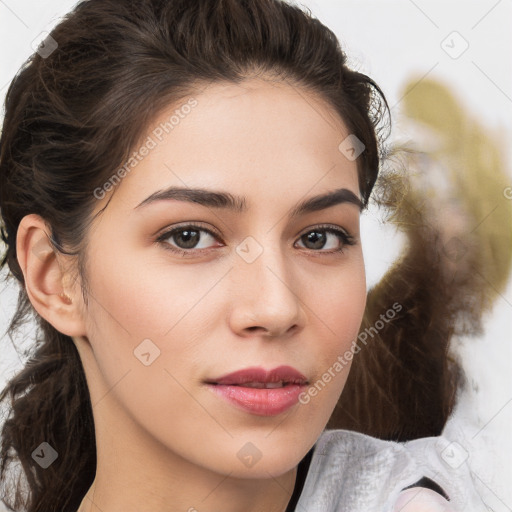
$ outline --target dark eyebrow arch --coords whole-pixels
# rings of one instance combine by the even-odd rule
[[[136,206],[135,209],[148,205],[157,201],[168,200],[175,200],[196,203],[207,207],[225,209],[231,210],[236,213],[243,213],[248,210],[246,199],[243,197],[235,196],[228,192],[200,189],[194,189],[174,186],[153,193]],[[363,209],[363,204],[359,198],[350,190],[345,188],[341,188],[326,193],[309,198],[301,202],[291,210],[289,216],[292,218],[309,213],[322,210],[338,204],[347,203],[356,205],[360,211]]]

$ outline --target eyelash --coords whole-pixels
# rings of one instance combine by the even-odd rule
[[[164,232],[157,237],[156,242],[161,243],[166,250],[186,256],[190,256],[195,251],[208,251],[211,249],[189,249],[187,250],[175,247],[165,241],[173,236],[173,235],[182,231],[192,230],[205,232],[217,239],[219,236],[215,232],[196,224],[185,224],[187,225],[178,226]],[[338,249],[328,251],[318,250],[309,250],[310,252],[327,254],[342,253],[346,246],[351,246],[356,244],[355,237],[340,229],[329,225],[319,225],[306,231],[298,237],[299,239],[311,232],[324,232],[333,234],[339,237],[343,243],[341,247]]]

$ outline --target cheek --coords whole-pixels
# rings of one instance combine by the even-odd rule
[[[314,325],[310,327],[310,332],[317,333],[313,348],[316,361],[316,373],[309,389],[304,397],[303,403],[311,406],[311,411],[312,418],[319,415],[328,419],[345,385],[353,360],[357,352],[357,339],[365,309],[366,301],[366,284],[363,259],[359,258],[352,261],[346,267],[340,268],[339,273],[326,284],[323,290],[317,289],[307,302],[313,311],[311,319]]]
[[[325,353],[332,356],[334,350],[337,354],[346,349],[357,337],[366,305],[366,285],[363,259],[356,259],[344,268],[340,268],[339,273],[332,276],[329,280],[324,282],[324,290],[317,290],[310,304],[317,316],[315,321],[324,324],[322,331],[328,334],[325,344]]]
[[[89,316],[90,328],[88,332],[98,368],[108,388],[115,387],[117,395],[121,393],[125,386],[133,390],[125,396],[118,395],[120,400],[138,416],[154,418],[157,410],[160,423],[169,425],[172,410],[181,410],[203,422],[205,413],[190,397],[182,386],[188,387],[204,377],[205,368],[219,351],[214,342],[219,338],[211,331],[222,316],[223,307],[219,301],[223,291],[221,278],[230,267],[212,269],[204,266],[202,271],[195,266],[171,264],[165,259],[143,265],[133,250],[131,259],[118,253],[116,257],[104,260],[90,272],[91,297]],[[160,415],[160,406],[168,411],[170,416]],[[117,386],[119,379],[127,384]]]
[[[136,265],[128,259],[113,258],[114,265],[105,260],[90,273],[90,289],[88,335],[94,351],[95,361],[105,388],[134,422],[168,444],[173,437],[182,438],[191,424],[205,425],[205,412],[197,402],[192,400],[188,391],[194,369],[201,368],[201,347],[197,340],[207,338],[208,334],[202,323],[207,322],[204,308],[212,309],[209,300],[200,301],[218,280],[217,274],[199,280],[191,265],[187,270],[177,266],[175,270],[170,271],[170,265],[147,268]]]
[[[100,307],[96,309],[103,328],[113,329],[121,334],[121,338],[129,338],[133,342],[149,338],[161,339],[167,338],[180,328],[189,315],[193,316],[196,306],[219,277],[210,272],[200,278],[192,266],[183,266],[161,262],[146,264],[134,254],[133,258],[116,258],[114,264],[104,263],[96,269],[90,281],[95,303]]]

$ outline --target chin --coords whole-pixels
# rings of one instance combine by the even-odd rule
[[[243,444],[242,448],[237,450],[237,464],[231,464],[231,469],[241,478],[259,478],[266,479],[270,477],[278,477],[289,472],[295,468],[306,454],[309,448],[305,441],[299,442],[296,439],[287,441],[276,437],[275,442],[269,441],[273,434],[270,434],[269,439],[258,441],[252,443],[249,441]]]
[[[296,455],[287,457],[279,454],[267,458],[265,462],[263,458],[256,463],[251,467],[244,467],[240,464],[241,467],[231,465],[226,474],[229,474],[231,478],[248,479],[262,479],[277,478],[295,469],[300,461],[302,457],[297,460]]]

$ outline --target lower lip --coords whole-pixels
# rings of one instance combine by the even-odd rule
[[[300,393],[307,387],[304,385],[290,385],[280,388],[252,388],[240,386],[228,385],[215,385],[209,384],[208,387],[223,398],[242,409],[253,414],[264,416],[272,416],[277,415],[285,411],[297,403]]]

